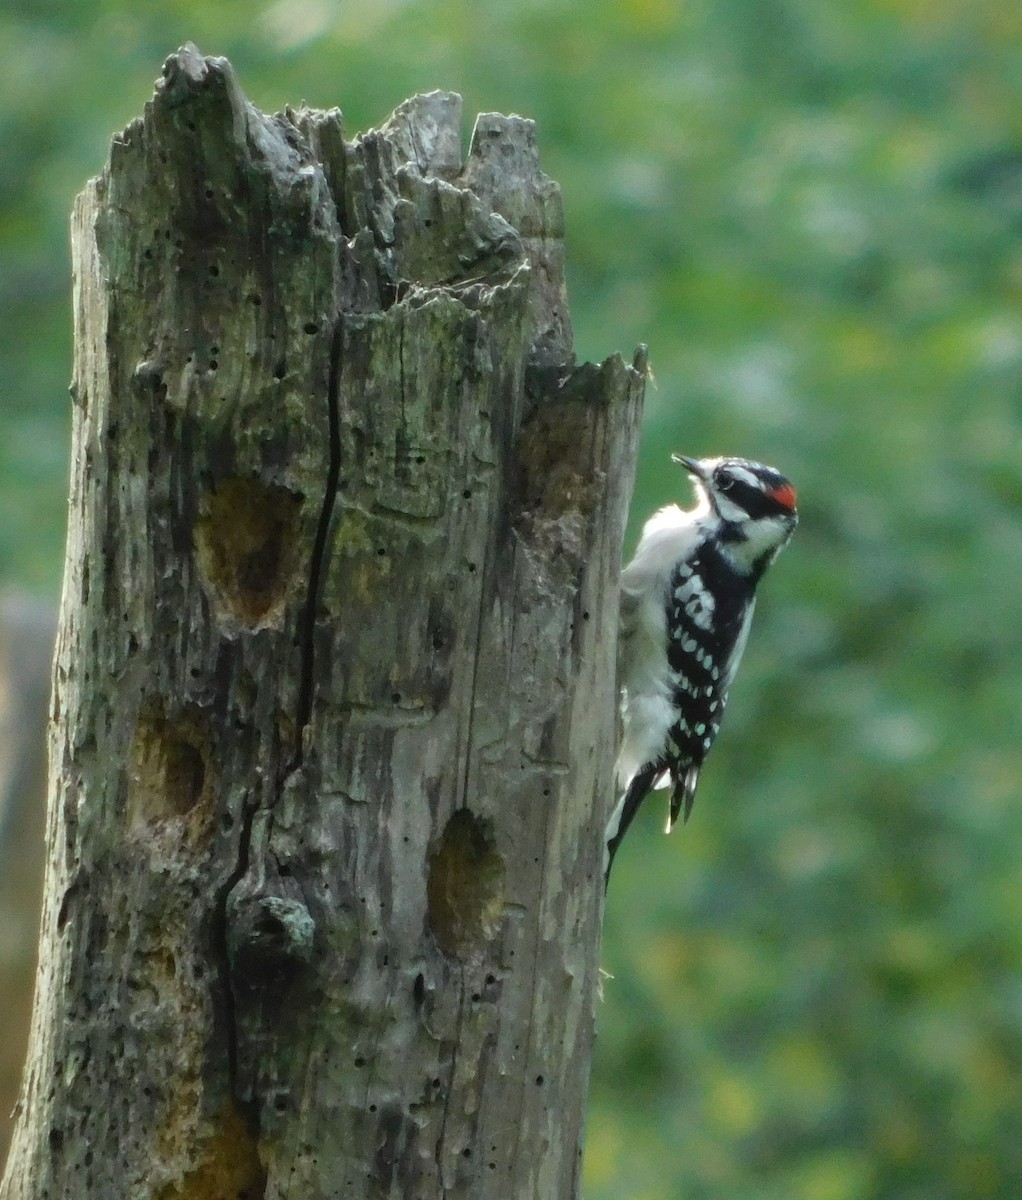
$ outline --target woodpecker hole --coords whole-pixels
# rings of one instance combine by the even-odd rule
[[[179,1200],[183,1197],[193,1200],[263,1200],[266,1190],[266,1172],[259,1159],[258,1144],[248,1124],[233,1102],[229,1101],[212,1122],[212,1136],[202,1143],[200,1152],[195,1147],[193,1128],[195,1117],[194,1105],[188,1104],[189,1089],[179,1089],[182,1111],[169,1113],[169,1125],[159,1132],[159,1146],[166,1151],[162,1156],[165,1161],[180,1157],[192,1165],[183,1175],[170,1181],[154,1193],[155,1200]]]
[[[567,400],[540,406],[523,425],[518,448],[519,471],[518,488],[520,510],[536,519],[557,519],[572,512],[587,518],[591,517],[603,491],[603,481],[593,475],[589,459],[590,440],[584,435],[592,421],[588,405],[579,400]]]
[[[586,565],[593,519],[606,489],[603,474],[594,471],[591,461],[593,406],[579,398],[541,404],[522,425],[517,450],[517,479],[514,524],[519,537],[546,578],[546,586],[556,592],[578,588],[580,574]]]
[[[281,487],[250,479],[231,479],[220,484],[203,501],[195,531],[195,544],[199,562],[219,615],[251,628],[262,628],[279,624],[294,565],[301,497]]]
[[[466,960],[481,952],[498,933],[504,908],[506,870],[503,858],[497,851],[490,822],[463,809],[456,812],[448,822],[438,846],[430,856],[427,889],[429,923],[437,943],[446,956]]]
[[[171,721],[161,714],[143,714],[138,719],[130,754],[128,798],[132,825],[147,826],[190,815],[202,802],[208,803],[211,792],[208,767],[210,756],[208,738],[197,722],[189,717]]]

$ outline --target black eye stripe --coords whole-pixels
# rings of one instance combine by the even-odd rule
[[[751,518],[757,518],[791,511],[765,491],[736,478],[728,477],[729,488],[722,486],[723,480],[717,483],[717,487],[726,497],[728,501],[743,509]]]

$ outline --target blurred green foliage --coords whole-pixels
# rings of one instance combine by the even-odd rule
[[[351,132],[379,121],[407,94],[438,87],[462,91],[468,110],[519,111],[537,119],[544,165],[565,189],[570,280],[579,354],[592,359],[648,341],[654,363],[635,513],[687,494],[668,451],[747,454],[781,466],[799,486],[802,527],[764,587],[757,627],[690,824],[665,840],[655,799],[639,820],[614,869],[604,943],[605,981],[585,1168],[588,1200],[1017,1200],[1022,1193],[1022,695],[1018,667],[1022,643],[1022,12],[1015,0],[595,0],[439,0],[254,0],[144,6],[120,0],[10,0],[0,13],[0,572],[44,594],[58,585],[65,487],[70,336],[67,219],[74,192],[104,162],[109,136],[139,112],[165,54],[187,38],[234,61],[249,96],[267,111],[295,101],[342,106]]]

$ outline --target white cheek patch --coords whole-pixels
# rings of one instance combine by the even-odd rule
[[[727,496],[717,492],[716,499],[718,510],[723,520],[732,523],[739,524],[748,521],[748,513],[743,508],[729,500]]]

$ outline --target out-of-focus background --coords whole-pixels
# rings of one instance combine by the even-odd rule
[[[165,55],[186,39],[233,60],[247,94],[266,111],[300,101],[343,108],[350,133],[381,121],[408,94],[437,87],[463,92],[467,111],[519,112],[537,119],[543,166],[564,188],[570,289],[580,358],[650,344],[653,369],[629,549],[644,513],[688,491],[668,452],[741,454],[777,464],[799,487],[802,527],[764,586],[755,632],[689,825],[664,839],[658,802],[649,803],[621,852],[610,892],[603,957],[606,970],[584,1172],[588,1200],[1010,1200],[1022,1196],[1022,468],[1022,9],[1015,0],[522,0],[228,0],[147,6],[122,0],[7,0],[0,18],[0,585],[42,609],[55,603],[62,557],[70,363],[68,214],[75,191],[103,165],[110,137],[142,109]],[[8,800],[6,879],[12,879],[11,841],[40,801],[23,788]],[[0,917],[0,950],[15,938],[12,917]],[[10,1046],[11,1014],[3,1013],[0,1040]],[[18,956],[0,958],[11,983]]]

